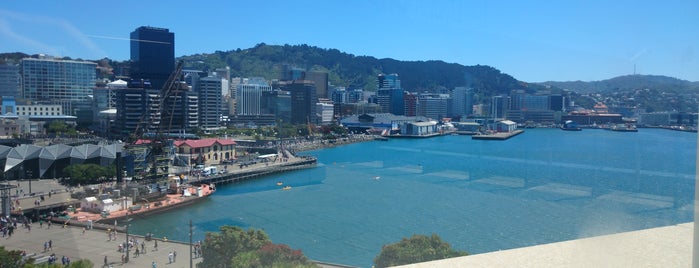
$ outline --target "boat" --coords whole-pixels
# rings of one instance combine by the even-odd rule
[[[278,186],[282,186],[283,184],[283,182],[281,181],[279,181],[275,184]]]
[[[638,132],[638,130],[635,125],[631,124],[615,124],[610,127],[609,130],[621,132]]]
[[[562,130],[569,131],[580,131],[582,130],[578,125],[577,123],[571,120],[568,120],[564,122],[564,123],[561,127]]]
[[[281,189],[284,190],[289,190],[293,187],[286,185],[288,186],[285,186]]]
[[[382,136],[381,136],[378,135],[374,137],[374,140],[381,141],[388,141],[388,137]]]

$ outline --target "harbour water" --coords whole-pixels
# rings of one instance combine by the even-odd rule
[[[193,220],[195,241],[202,240],[208,231],[217,231],[222,224],[263,229],[275,243],[283,243],[302,250],[310,259],[369,268],[383,245],[416,234],[436,234],[456,248],[474,254],[693,221],[693,207],[697,134],[656,129],[642,129],[635,134],[591,129],[573,132],[550,129],[527,129],[525,133],[505,141],[472,140],[469,136],[444,136],[426,139],[395,139],[354,144],[304,153],[318,157],[318,167],[271,176],[237,184],[220,185],[216,193],[204,201],[188,207],[132,221],[131,231],[140,234],[153,233],[157,236],[182,241],[189,241],[188,220]],[[290,186],[291,190],[281,190],[278,181]]]

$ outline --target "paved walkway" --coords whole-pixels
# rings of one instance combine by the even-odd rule
[[[0,245],[9,250],[21,250],[26,251],[28,255],[33,255],[39,260],[44,259],[51,254],[55,254],[59,264],[62,256],[68,256],[73,261],[81,259],[88,259],[94,263],[95,267],[103,267],[105,255],[109,264],[114,267],[150,267],[154,260],[158,267],[179,268],[189,267],[189,245],[179,243],[158,241],[158,251],[153,251],[154,241],[146,241],[141,237],[137,237],[138,241],[145,241],[146,254],[135,258],[132,250],[130,254],[130,262],[122,265],[121,260],[122,253],[118,252],[118,244],[125,241],[125,235],[119,232],[117,240],[108,241],[108,236],[104,230],[86,230],[84,235],[81,227],[68,227],[64,229],[61,225],[55,224],[48,229],[45,223],[41,229],[38,223],[32,223],[31,233],[18,225],[18,229],[11,238],[0,238]],[[178,252],[174,263],[168,263],[168,254],[173,251]],[[44,252],[44,242],[52,240],[52,250]],[[203,259],[197,258],[193,260],[195,266]]]

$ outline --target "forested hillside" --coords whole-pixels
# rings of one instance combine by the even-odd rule
[[[451,89],[457,86],[472,86],[484,95],[507,93],[514,89],[521,89],[534,90],[533,86],[520,82],[509,75],[505,74],[494,68],[482,65],[468,66],[440,61],[401,61],[390,59],[378,59],[368,56],[357,56],[342,52],[336,49],[326,49],[305,45],[268,45],[261,43],[252,48],[241,50],[219,51],[209,54],[198,54],[180,57],[185,62],[185,66],[205,70],[229,66],[233,77],[263,77],[267,79],[275,79],[280,77],[281,65],[286,64],[308,70],[328,71],[331,84],[353,88],[361,88],[371,91],[376,90],[376,75],[380,73],[395,73],[399,74],[403,88],[410,91],[420,91],[433,89],[441,86]]]

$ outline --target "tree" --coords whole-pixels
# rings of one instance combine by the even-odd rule
[[[28,265],[30,268],[33,262],[33,259],[23,260],[21,251],[13,250],[9,251],[5,250],[4,246],[0,246],[0,267],[25,267]]]
[[[442,259],[468,255],[466,251],[457,251],[451,248],[451,245],[441,240],[441,238],[433,233],[430,237],[423,235],[414,235],[410,238],[403,238],[400,242],[388,245],[384,245],[380,253],[374,260],[376,267],[385,267],[416,263]]]
[[[266,233],[260,230],[249,229],[245,230],[239,227],[233,226],[222,226],[219,233],[207,233],[206,237],[202,245],[202,253],[203,261],[197,267],[238,267],[242,268],[251,267],[315,267],[302,253],[300,250],[293,250],[289,246],[281,244],[273,244],[269,239]]]
[[[76,185],[80,184],[82,185],[99,183],[103,182],[108,181],[116,175],[116,165],[110,165],[109,167],[105,167],[95,164],[78,164],[74,165],[70,165],[63,169],[63,173],[71,179],[63,182],[72,185]]]

